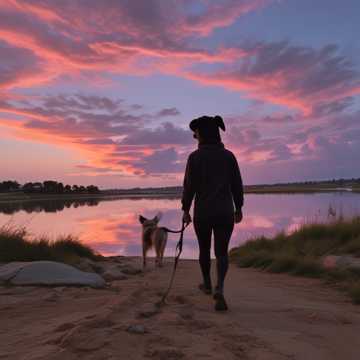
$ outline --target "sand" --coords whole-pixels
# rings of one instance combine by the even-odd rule
[[[226,291],[229,311],[225,313],[214,312],[214,302],[211,297],[203,294],[197,288],[200,277],[197,261],[184,260],[180,262],[174,285],[166,306],[158,310],[153,304],[159,300],[161,292],[167,287],[173,260],[167,259],[164,268],[155,269],[151,261],[146,274],[130,275],[124,280],[114,281],[105,289],[66,287],[49,288],[39,287],[0,287],[0,359],[169,359],[328,359],[359,359],[360,307],[353,305],[345,295],[336,290],[324,285],[318,280],[271,274],[249,269],[240,269],[234,266],[230,266]],[[140,266],[140,259],[134,258],[130,260]]]

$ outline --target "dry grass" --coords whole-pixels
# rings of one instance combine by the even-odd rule
[[[327,224],[311,224],[305,225],[293,233],[288,235],[281,233],[272,238],[261,237],[249,241],[243,245],[230,250],[230,257],[232,261],[237,263],[241,267],[253,267],[276,273],[282,273],[284,272],[299,276],[324,278],[328,281],[339,284],[349,293],[355,303],[360,303],[360,271],[354,270],[343,270],[327,271],[321,266],[320,257],[331,254],[334,255],[351,254],[356,257],[360,257],[360,216],[347,220],[341,218],[333,221]]]
[[[58,261],[68,263],[75,263],[81,258],[87,258],[95,260],[99,258],[99,255],[94,252],[91,248],[83,244],[76,238],[72,236],[64,236],[60,237],[55,240],[51,240],[45,237],[42,237],[38,239],[32,239],[25,228],[21,228],[9,226],[4,226],[0,228],[0,262],[23,261],[32,261],[45,260]]]

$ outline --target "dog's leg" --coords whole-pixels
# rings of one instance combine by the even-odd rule
[[[155,266],[158,267],[159,267],[160,253],[160,245],[159,232],[157,228],[154,232],[153,237],[153,242],[155,250],[156,255],[155,260]]]
[[[163,265],[163,258],[166,245],[167,241],[168,234],[166,233],[163,234],[163,239],[161,243],[160,258],[160,267],[164,266]]]
[[[156,246],[156,256],[155,263],[156,267],[160,267],[160,250],[158,246]]]
[[[147,251],[145,243],[143,243],[143,270],[145,270],[146,266],[146,255]]]
[[[160,257],[161,251],[159,242],[159,238],[157,237],[155,242],[155,246],[156,256],[155,263],[156,267],[160,267]]]

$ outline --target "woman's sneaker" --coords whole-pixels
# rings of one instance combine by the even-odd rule
[[[219,293],[215,293],[214,295],[215,303],[215,310],[218,311],[224,311],[228,310],[228,307],[224,297],[223,294]]]

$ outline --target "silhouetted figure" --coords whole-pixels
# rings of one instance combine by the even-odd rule
[[[227,310],[224,294],[224,282],[228,267],[228,247],[234,226],[234,222],[238,223],[242,221],[243,189],[242,179],[237,161],[233,153],[225,148],[221,140],[219,128],[225,131],[223,119],[219,116],[212,117],[204,116],[191,121],[189,126],[198,142],[198,149],[192,152],[188,157],[183,184],[183,193],[182,200],[183,220],[186,224],[191,222],[191,217],[189,213],[194,195],[195,197],[193,222],[199,245],[199,261],[204,282],[198,287],[207,294],[212,294],[212,286],[210,274],[211,261],[210,256],[212,231],[214,235],[214,241],[217,266],[217,283],[214,295],[216,310]]]

